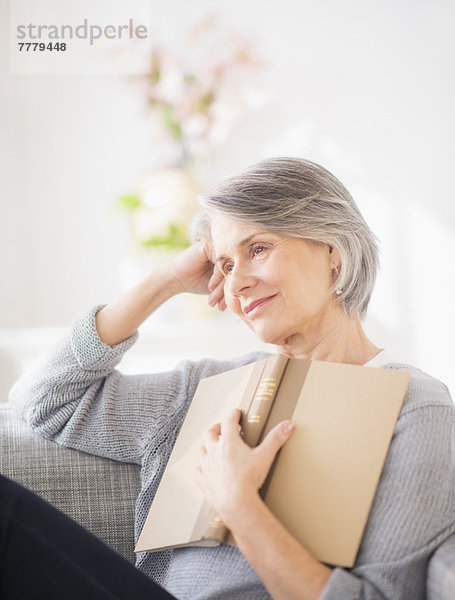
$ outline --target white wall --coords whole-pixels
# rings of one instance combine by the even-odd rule
[[[375,341],[448,382],[455,391],[452,343],[455,334],[454,299],[455,214],[452,179],[455,150],[455,98],[453,29],[455,6],[450,0],[421,1],[309,0],[302,1],[226,0],[169,0],[156,6],[152,31],[157,37],[174,38],[214,7],[226,22],[251,37],[266,66],[251,84],[262,90],[269,101],[239,122],[227,144],[214,157],[204,174],[207,183],[271,154],[303,155],[330,168],[351,190],[381,242],[383,267],[366,327]],[[7,59],[8,3],[0,0],[1,14],[0,59],[1,63],[0,158],[1,193],[0,244],[1,268],[0,327],[65,325],[92,303],[108,301],[119,292],[118,263],[128,250],[125,224],[112,208],[117,194],[126,191],[157,154],[154,139],[143,109],[142,98],[123,77],[85,75],[9,75]]]

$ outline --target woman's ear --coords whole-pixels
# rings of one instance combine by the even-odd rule
[[[329,245],[329,265],[331,270],[337,269],[340,267],[341,263],[341,258],[338,250],[334,247]]]

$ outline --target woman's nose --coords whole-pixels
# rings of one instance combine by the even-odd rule
[[[248,269],[239,265],[235,265],[229,276],[228,281],[228,288],[229,292],[235,296],[240,295],[246,290],[254,286],[255,282],[255,278],[252,272]]]

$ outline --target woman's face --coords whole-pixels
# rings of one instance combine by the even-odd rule
[[[233,312],[242,318],[261,340],[283,346],[292,336],[303,335],[308,342],[320,335],[334,311],[340,311],[330,291],[333,279],[333,269],[339,265],[339,255],[327,245],[297,238],[286,237],[222,216],[216,216],[212,224],[212,238],[216,265],[224,275],[225,280],[224,289],[226,304]]]

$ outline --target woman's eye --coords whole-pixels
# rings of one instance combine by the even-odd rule
[[[224,263],[222,267],[222,271],[225,275],[231,273],[233,268],[233,263],[229,262],[225,263]]]
[[[257,246],[253,247],[252,252],[253,255],[256,256],[262,253],[265,249],[265,247],[260,245],[261,246]]]

